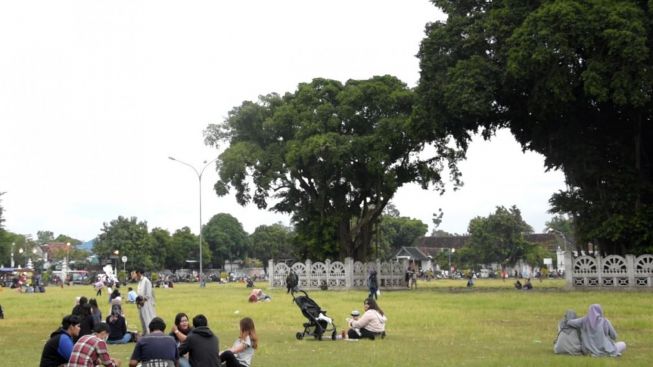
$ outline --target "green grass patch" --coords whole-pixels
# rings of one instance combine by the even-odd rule
[[[473,289],[466,289],[462,280],[440,280],[419,283],[417,290],[382,291],[379,303],[388,316],[387,338],[383,340],[354,342],[306,339],[296,340],[295,333],[303,330],[304,317],[283,289],[265,290],[274,299],[267,303],[249,304],[246,299],[250,291],[242,284],[210,284],[202,290],[195,284],[179,284],[173,289],[156,289],[158,315],[164,318],[169,328],[177,312],[186,312],[190,317],[201,312],[207,316],[210,328],[220,337],[220,350],[229,347],[238,334],[238,322],[244,315],[254,318],[260,340],[260,347],[254,358],[254,366],[560,366],[651,366],[653,359],[653,333],[652,292],[564,291],[561,279],[534,283],[536,289],[532,291],[513,290],[511,281],[479,280]],[[49,287],[45,294],[21,294],[6,288],[0,290],[0,303],[5,311],[5,319],[0,321],[0,366],[38,365],[43,345],[63,316],[71,311],[76,296],[94,297],[95,293],[91,286],[73,286],[64,288]],[[551,353],[557,322],[569,307],[584,315],[590,303],[600,303],[629,349],[620,358],[601,358],[558,356]],[[310,291],[309,295],[334,319],[339,331],[345,324],[345,319],[354,308],[362,311],[362,303],[367,293],[363,291]],[[127,363],[135,344],[109,347],[112,355]],[[131,330],[139,327],[138,315],[134,305],[123,306]],[[99,302],[105,317],[108,310],[108,297],[105,293]]]

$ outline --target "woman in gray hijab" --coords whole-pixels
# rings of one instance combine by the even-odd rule
[[[617,336],[616,332],[609,320],[604,317],[602,307],[598,304],[592,304],[589,308],[588,314],[584,317],[571,320],[567,322],[567,325],[580,330],[581,334],[581,341],[583,353],[595,356],[620,356],[626,348],[625,342],[616,342]]]
[[[577,313],[573,310],[567,310],[563,319],[559,322],[557,338],[554,343],[554,353],[559,354],[582,355],[580,333],[578,329],[573,328],[567,324],[569,321],[577,318]]]

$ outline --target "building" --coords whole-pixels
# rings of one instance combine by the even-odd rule
[[[398,251],[393,257],[398,261],[406,261],[410,264],[414,263],[418,269],[425,271],[430,270],[434,270],[432,259],[432,257],[424,253],[423,251],[416,247],[401,247]]]

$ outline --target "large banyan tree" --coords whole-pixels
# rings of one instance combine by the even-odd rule
[[[234,189],[237,200],[242,206],[252,202],[260,208],[291,214],[297,233],[302,255],[314,258],[341,258],[348,256],[358,259],[367,259],[374,227],[385,207],[399,188],[406,183],[417,182],[422,186],[443,190],[441,172],[447,165],[454,181],[459,177],[454,163],[460,156],[441,139],[424,139],[412,119],[414,92],[393,76],[379,76],[366,80],[350,80],[345,83],[333,80],[319,79],[300,84],[294,93],[262,95],[257,102],[246,101],[230,111],[224,123],[209,125],[205,132],[206,143],[218,147],[226,141],[229,145],[219,158],[219,180],[214,187],[217,195],[225,195]],[[428,144],[430,155],[423,151]]]
[[[555,194],[551,200],[554,212],[572,214],[580,243],[592,242],[603,253],[614,254],[651,252],[653,247],[653,106],[651,98],[653,83],[652,34],[653,2],[628,0],[465,0],[458,1],[432,0],[449,16],[445,21],[428,24],[420,50],[421,77],[418,88],[417,119],[424,124],[436,124],[428,133],[449,134],[465,149],[472,132],[481,132],[488,138],[496,128],[509,128],[523,148],[544,154],[547,168],[565,172],[568,189]]]

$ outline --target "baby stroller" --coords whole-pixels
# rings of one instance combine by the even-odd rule
[[[292,291],[293,301],[297,305],[308,322],[304,323],[304,332],[296,332],[296,338],[299,340],[303,339],[305,335],[312,335],[315,339],[322,340],[323,333],[331,332],[331,339],[335,341],[337,334],[336,327],[332,319],[326,316],[326,310],[322,310],[318,304],[308,296],[306,292],[302,290]],[[301,295],[296,296],[296,292]]]

